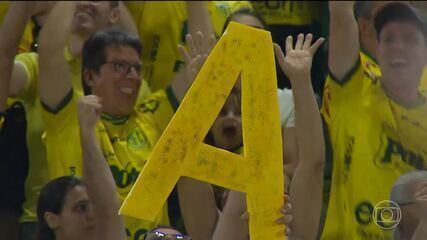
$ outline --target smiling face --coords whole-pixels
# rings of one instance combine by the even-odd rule
[[[65,198],[64,204],[60,213],[58,214],[53,214],[55,219],[52,227],[55,233],[56,239],[69,239],[90,240],[95,239],[94,216],[92,206],[90,203],[85,186],[79,185],[69,190]]]
[[[384,85],[390,89],[397,91],[399,89],[417,89],[421,78],[422,72],[426,62],[426,55],[427,51],[425,43],[425,38],[423,34],[416,25],[410,22],[388,22],[383,28],[380,33],[379,38],[378,58],[381,68],[383,76],[382,80]]]
[[[88,85],[92,87],[92,94],[96,95],[102,99],[103,111],[114,116],[120,116],[127,115],[131,112],[135,105],[141,83],[140,72],[140,59],[137,51],[133,48],[129,46],[110,46],[105,49],[106,56],[105,63],[101,65],[98,74],[88,70],[85,70],[85,78]]]
[[[118,8],[112,9],[109,1],[78,1],[75,12],[72,24],[72,32],[81,35],[85,35],[87,36],[99,30],[109,27],[114,23],[118,21],[119,16],[119,12]]]
[[[238,87],[234,87],[232,91],[211,128],[211,133],[216,147],[230,151],[234,150],[243,144],[242,136],[241,107],[240,90]]]

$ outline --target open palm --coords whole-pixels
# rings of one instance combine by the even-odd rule
[[[312,64],[312,60],[314,55],[318,48],[323,42],[325,38],[319,38],[312,46],[311,43],[313,38],[312,34],[307,34],[304,39],[304,34],[299,34],[294,49],[292,36],[288,36],[286,40],[286,57],[278,44],[274,43],[275,52],[280,66],[282,70],[291,80],[297,78],[301,76],[305,76],[310,73]]]

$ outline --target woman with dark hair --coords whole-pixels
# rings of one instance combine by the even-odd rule
[[[59,235],[70,236],[90,236],[90,231],[85,231],[93,229],[92,227],[84,227],[83,225],[93,226],[93,216],[89,213],[88,200],[87,194],[84,186],[81,180],[72,176],[64,176],[54,180],[45,185],[40,195],[37,208],[37,215],[39,223],[39,229],[37,235],[36,240],[47,240],[62,239]],[[78,239],[73,237],[72,239]],[[84,218],[82,222],[82,217]]]

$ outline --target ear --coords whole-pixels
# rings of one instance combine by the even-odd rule
[[[50,212],[45,212],[44,214],[44,218],[48,226],[53,230],[59,228],[60,224],[60,220],[58,215],[54,213]]]
[[[123,8],[122,3],[119,2],[119,6],[111,10],[109,16],[109,21],[111,25],[113,25],[117,23],[118,21],[119,23],[120,15],[121,8]]]
[[[89,70],[90,69],[85,69],[83,73],[84,80],[85,82],[88,86],[93,87],[94,83],[94,75],[93,71]]]

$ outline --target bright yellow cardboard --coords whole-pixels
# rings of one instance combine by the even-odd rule
[[[283,204],[284,185],[281,138],[273,48],[270,33],[265,31],[232,22],[227,29],[208,58],[172,120],[155,147],[151,156],[121,208],[120,214],[153,221],[181,175],[186,176],[247,193],[248,210],[250,214],[250,231],[251,239],[267,240],[284,239],[284,226],[276,224],[275,220],[281,216],[279,211]],[[237,79],[240,72],[242,79],[242,122],[244,146],[244,157],[201,143],[218,114]]]

